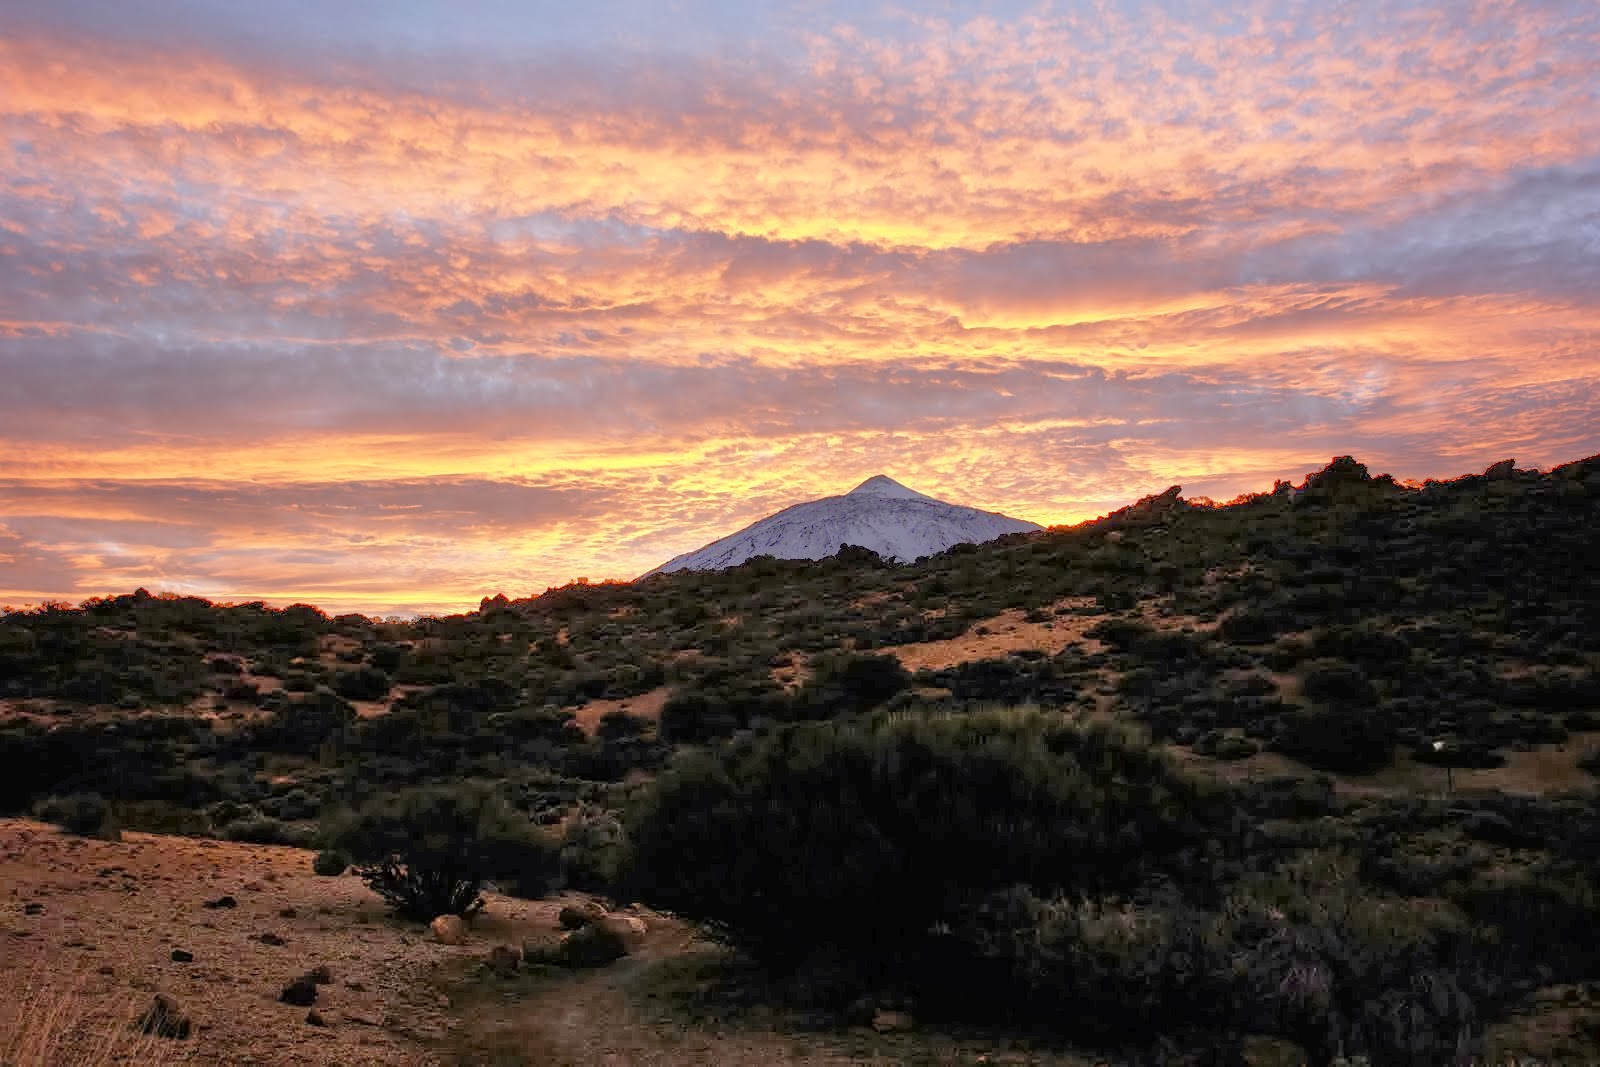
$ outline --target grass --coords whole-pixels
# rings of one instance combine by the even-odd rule
[[[98,1067],[110,1064],[162,1065],[189,1062],[195,1058],[195,1043],[162,1038],[141,1032],[135,1023],[149,1004],[128,990],[96,991],[90,972],[82,968],[64,973],[53,973],[35,961],[18,1000],[0,1007],[0,1067]]]

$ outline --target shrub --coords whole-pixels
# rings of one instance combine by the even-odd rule
[[[1045,892],[1126,890],[1157,870],[1200,878],[1220,790],[1180,774],[1167,757],[1127,731],[1102,724],[1080,728],[1057,714],[993,711],[961,715],[895,716],[789,725],[716,752],[687,752],[645,795],[628,828],[634,854],[630,887],[642,900],[709,923],[769,963],[792,963],[815,949],[840,945],[862,967],[908,961],[924,945],[931,926],[957,918],[970,894],[1027,882]]]
[[[494,791],[482,786],[467,785],[450,787],[422,787],[376,797],[352,815],[330,822],[330,846],[346,851],[357,865],[357,874],[401,915],[426,922],[444,913],[469,917],[484,907],[480,891],[485,880],[513,882],[521,893],[534,896],[547,890],[558,869],[558,848],[523,814],[512,809]]]
[[[226,840],[260,844],[285,845],[297,847],[308,847],[315,838],[315,829],[308,825],[287,823],[268,816],[251,816],[233,821],[222,828],[222,835]]]
[[[120,835],[117,831],[109,803],[99,793],[75,793],[64,796],[51,796],[38,803],[34,809],[37,817],[75,835],[117,839]]]
[[[867,711],[881,705],[910,684],[911,678],[896,656],[889,654],[869,654],[844,653],[818,657],[813,677],[794,695],[791,714],[792,718],[823,719],[842,714]]]
[[[352,701],[375,701],[387,698],[391,685],[390,676],[382,670],[369,666],[363,666],[356,669],[340,671],[335,675],[332,688],[339,696]]]
[[[326,877],[335,877],[343,874],[351,864],[350,855],[338,849],[323,849],[314,857],[312,866],[315,874]]]
[[[1300,711],[1283,719],[1283,728],[1272,745],[1275,750],[1319,770],[1334,772],[1360,774],[1372,773],[1388,765],[1393,755],[1393,732],[1376,713],[1367,711],[1318,708]]]
[[[611,893],[623,870],[627,849],[627,837],[622,823],[611,813],[584,816],[569,825],[562,849],[562,860],[566,882],[571,887],[596,892]]]

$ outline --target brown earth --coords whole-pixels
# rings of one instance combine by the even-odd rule
[[[757,1012],[706,1023],[674,1007],[701,999],[723,955],[682,922],[637,909],[650,930],[636,954],[602,970],[492,976],[483,963],[493,947],[557,937],[557,912],[572,896],[526,901],[494,895],[460,947],[438,944],[421,926],[393,919],[355,876],[317,877],[308,850],[131,833],[116,842],[74,837],[35,821],[0,819],[0,1056],[24,1063],[385,1064],[495,1063],[544,1065],[747,1064],[1037,1063],[1075,1067],[1091,1062],[1065,1054],[1029,1052],[1002,1040],[955,1040],[924,1032],[879,1034],[866,1027],[821,1033],[803,1031]],[[130,1025],[158,992],[173,999],[194,1024],[187,1041],[144,1037]],[[280,1002],[284,984],[320,965],[332,971],[311,1009]],[[49,1030],[49,1055],[29,1055],[43,1046],[34,1039],[42,1021]],[[174,949],[193,955],[189,962],[174,961]],[[207,906],[231,896],[233,907]],[[307,1021],[313,1009],[325,1025]]]
[[[955,638],[906,645],[885,647],[882,651],[895,655],[907,670],[950,668],[967,661],[1003,657],[1013,651],[1037,649],[1053,656],[1075,643],[1082,643],[1089,652],[1100,650],[1100,643],[1083,635],[1101,619],[1095,616],[1062,615],[1040,622],[1028,622],[1022,609],[1011,609],[975,624]],[[1093,598],[1070,598],[1054,606],[1071,608],[1090,602]]]
[[[573,709],[576,723],[590,736],[594,735],[602,718],[613,711],[622,711],[654,722],[658,717],[668,698],[670,690],[666,687],[660,687],[635,696],[614,700],[594,700]]]

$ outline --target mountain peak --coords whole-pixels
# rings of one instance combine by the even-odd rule
[[[933,499],[906,487],[885,475],[879,474],[871,477],[850,491],[846,496],[875,495],[903,499],[931,500]]]
[[[689,569],[708,570],[734,566],[759,555],[786,559],[820,559],[832,556],[846,545],[867,549],[884,558],[906,563],[941,552],[958,543],[980,543],[1008,534],[1039,530],[1039,525],[995,513],[943,502],[910,489],[882,474],[873,476],[846,494],[795,504],[697,550],[673,558],[649,574]]]

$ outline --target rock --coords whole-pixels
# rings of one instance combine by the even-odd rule
[[[33,902],[24,905],[23,909],[24,915],[33,916],[43,914],[46,906],[41,903]]]
[[[284,985],[280,995],[280,1001],[295,1006],[309,1006],[315,1002],[318,996],[317,984],[303,975]]]
[[[629,954],[629,948],[626,940],[615,923],[606,922],[591,924],[569,933],[560,940],[559,960],[568,967],[596,967],[603,966]]]
[[[192,1022],[169,997],[158,994],[134,1024],[141,1033],[172,1039],[188,1039],[192,1029]]]
[[[270,932],[266,932],[251,936],[252,938],[262,944],[277,947],[282,946],[286,944],[286,940],[280,936]]]
[[[193,962],[194,958],[192,952],[182,949],[174,948],[169,955],[172,962],[181,963],[188,963]]]
[[[597,902],[590,900],[563,906],[558,914],[558,925],[565,930],[575,930],[607,918],[608,914],[607,910]]]
[[[649,929],[643,919],[633,916],[609,916],[601,924],[620,936],[630,951],[640,947]]]
[[[326,965],[319,965],[306,972],[304,977],[317,985],[331,984],[333,980],[331,969]]]
[[[528,966],[541,965],[560,965],[562,961],[560,942],[547,937],[525,940],[522,946],[522,962]]]
[[[1515,459],[1507,459],[1497,462],[1486,469],[1483,476],[1490,480],[1503,480],[1512,478],[1515,473]]]
[[[305,1018],[305,1022],[310,1025],[318,1027],[324,1027],[328,1024],[322,1015],[313,1009],[308,1012]]]
[[[522,955],[518,950],[508,945],[496,945],[490,952],[487,958],[486,963],[489,969],[496,974],[504,977],[515,974],[521,961]]]
[[[296,918],[298,913],[293,906],[281,908],[278,914],[280,917],[289,919]]]
[[[204,902],[203,907],[210,909],[230,909],[238,907],[238,901],[231,895],[225,895],[216,899]]]
[[[442,915],[435,918],[429,926],[436,940],[443,944],[450,945],[462,945],[466,939],[466,925],[459,915]]]
[[[915,1028],[915,1020],[909,1013],[879,1009],[874,1013],[871,1023],[872,1028],[880,1033],[889,1032],[902,1032],[911,1030]]]

